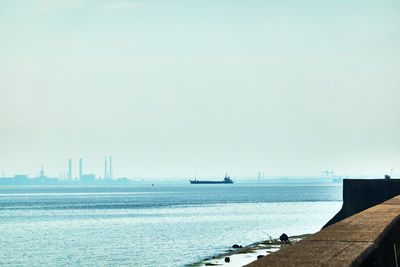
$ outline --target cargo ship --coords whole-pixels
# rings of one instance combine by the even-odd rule
[[[232,184],[233,182],[233,181],[230,177],[226,175],[224,179],[221,181],[202,181],[198,180],[195,178],[194,180],[190,180],[190,183],[193,184]]]

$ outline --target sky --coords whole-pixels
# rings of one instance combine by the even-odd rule
[[[48,177],[67,171],[67,159],[72,157],[74,176],[78,174],[78,159],[83,158],[84,172],[104,176],[104,156],[113,155],[114,177],[144,178],[149,177],[223,177],[227,171],[232,177],[256,176],[259,171],[266,176],[291,176],[318,175],[326,169],[345,175],[375,174],[382,176],[389,171],[400,174],[400,62],[400,2],[392,0],[373,1],[267,0],[148,0],[144,1],[116,0],[3,0],[0,6],[0,175],[28,174],[35,177],[43,166]]]

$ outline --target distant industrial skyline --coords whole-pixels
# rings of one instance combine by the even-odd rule
[[[86,178],[90,175],[91,179],[108,180],[113,180],[112,169],[112,156],[104,156],[104,176],[98,175],[96,171],[86,172],[84,170],[83,158],[77,158],[78,164],[77,171],[74,167],[73,159],[69,158],[67,160],[67,167],[65,171],[61,171],[56,175],[45,173],[44,165],[40,166],[40,170],[35,176],[35,171],[15,173],[8,173],[7,176],[3,170],[2,177],[8,177],[25,175],[28,177],[32,178],[44,176],[52,178],[57,178],[66,181],[81,180]],[[265,175],[263,171],[259,171],[256,173],[243,176],[236,176],[236,178],[256,178],[260,180],[272,178],[289,177],[318,177],[335,178],[333,177],[349,178],[349,175],[345,173],[337,173],[333,170],[324,170],[306,175],[294,175],[290,176],[284,175]],[[400,172],[395,172],[395,169],[389,169],[379,174],[363,173],[354,174],[353,178],[358,177],[364,177],[369,178],[374,177],[378,178],[383,176],[385,174],[395,177],[396,175],[400,177]],[[146,176],[133,176],[129,177],[123,176],[123,178],[135,179],[141,178],[173,178],[167,176],[158,177]],[[190,176],[182,176],[184,177],[175,176],[174,178],[190,178]],[[212,176],[210,176],[215,178],[221,175],[216,174]],[[191,178],[197,178],[196,174]]]
[[[103,155],[113,155],[112,177],[221,177],[227,171],[234,177],[256,176],[261,170],[266,176],[289,176],[318,175],[324,170],[333,170],[337,173],[350,175],[369,174],[382,175],[394,168],[393,173],[400,173],[399,74],[400,50],[400,3],[388,0],[376,1],[303,1],[151,0],[140,2],[133,0],[21,0],[0,2],[0,148],[0,173],[38,173],[42,164],[50,176],[58,176],[60,171],[68,171],[67,159],[72,158],[73,176],[79,177],[79,158],[83,158],[84,172],[104,175]]]
[[[93,175],[98,179],[103,179],[110,180],[113,178],[112,171],[112,156],[108,156],[108,162],[107,160],[107,156],[105,156],[104,159],[104,176],[99,175],[99,176],[93,171],[89,173],[84,173],[83,158],[79,158],[78,161],[79,165],[78,166],[78,170],[74,171],[72,160],[70,157],[68,160],[68,167],[67,171],[61,171],[57,177],[61,179],[73,180],[74,179],[82,179],[83,176],[88,174]],[[74,175],[74,173],[76,174],[78,175]],[[43,165],[42,168],[43,170]]]
[[[104,177],[98,176],[94,173],[85,173],[83,163],[83,159],[79,157],[78,176],[74,176],[74,168],[71,157],[68,161],[67,171],[60,172],[58,176],[51,176],[45,172],[44,166],[42,166],[38,175],[31,175],[31,173],[21,173],[9,175],[3,174],[0,178],[0,185],[18,186],[41,185],[91,185],[130,184],[134,182],[126,177],[113,177],[112,172],[112,157],[108,156],[108,162],[105,156]]]

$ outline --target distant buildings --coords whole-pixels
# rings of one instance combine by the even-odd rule
[[[10,185],[14,186],[23,185],[52,185],[57,184],[59,180],[56,178],[49,178],[43,175],[34,178],[30,178],[26,175],[14,175],[14,177],[4,177],[0,178],[0,185]]]
[[[59,178],[50,178],[44,175],[43,165],[40,172],[40,175],[37,177],[31,178],[26,175],[22,174],[14,175],[14,177],[0,177],[0,185],[44,185],[67,184],[83,184],[87,185],[94,184],[129,184],[133,182],[126,178],[122,178],[112,179],[112,158],[113,157],[109,156],[109,162],[107,162],[107,157],[105,157],[105,163],[104,170],[105,174],[103,179],[96,179],[96,175],[92,173],[88,174],[84,174],[83,169],[83,159],[79,157],[79,175],[78,179],[73,179],[72,171],[72,160],[70,157],[68,160],[68,170],[66,176],[61,174]],[[65,179],[60,179],[63,177]]]
[[[90,184],[95,183],[96,178],[95,174],[86,174],[81,176],[80,181],[84,184]]]

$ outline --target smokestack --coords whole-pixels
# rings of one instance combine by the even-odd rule
[[[112,158],[110,155],[109,160],[109,170],[110,168],[109,174],[109,178],[111,181],[112,177]]]
[[[72,178],[72,161],[70,158],[68,161],[68,179],[71,180]]]
[[[105,156],[105,164],[104,162],[105,166],[104,175],[104,179],[107,179],[107,159]]]
[[[82,177],[82,158],[80,158],[79,161],[79,178],[81,181]]]

